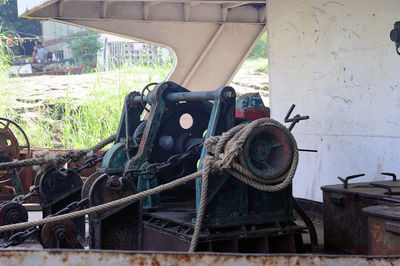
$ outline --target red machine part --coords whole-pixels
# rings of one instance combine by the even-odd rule
[[[269,107],[246,107],[244,108],[236,108],[235,111],[235,117],[237,118],[241,118],[252,121],[262,118],[268,117],[269,119],[270,115],[270,111]]]
[[[262,99],[259,93],[248,93],[238,97],[236,101],[235,116],[237,118],[253,121],[261,118],[270,117],[270,111],[269,107],[265,107]]]

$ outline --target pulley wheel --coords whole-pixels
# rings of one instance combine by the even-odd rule
[[[6,118],[0,117],[0,150],[2,149],[5,154],[12,160],[19,159],[20,152],[21,148],[27,148],[27,154],[25,159],[28,159],[30,155],[30,144],[26,134],[22,128],[15,122],[11,120]],[[17,136],[22,134],[23,141],[23,145],[20,145],[20,141],[18,141]]]
[[[82,187],[81,196],[82,200],[83,199],[89,196],[89,192],[93,184],[97,179],[98,178],[103,174],[96,172],[95,172],[87,178]]]
[[[13,224],[28,221],[28,213],[26,209],[23,205],[13,201],[12,201],[5,203],[0,206],[0,224],[1,226],[9,224]]]
[[[253,174],[259,177],[267,179],[274,179],[281,176],[288,171],[293,159],[294,149],[289,134],[291,134],[274,125],[267,125],[262,127],[254,129],[250,134],[247,139],[244,146],[244,150],[242,154],[241,159]]]
[[[76,171],[60,168],[51,167],[44,173],[40,179],[39,187],[41,203],[45,206],[49,204],[53,204],[58,201],[62,199],[67,195],[71,195],[81,189],[83,184],[82,180],[79,174]]]
[[[23,205],[16,202],[10,201],[9,202],[3,203],[0,207],[0,226],[19,223],[22,222],[27,222],[28,220],[28,213],[24,206]],[[18,231],[9,231],[7,232],[1,233],[0,236],[7,239],[13,234],[17,232]]]
[[[15,122],[11,120],[6,118],[0,117],[0,162],[7,162],[12,161],[15,159],[20,159],[20,153],[21,149],[25,148],[27,153],[24,159],[30,158],[30,144],[26,134],[22,128]],[[7,171],[0,171],[0,180],[8,180],[10,177]],[[17,172],[18,176],[23,171],[21,167]],[[17,136],[21,136],[19,141]]]
[[[41,228],[40,233],[40,242],[44,248],[82,248],[82,246],[77,239],[78,232],[76,227],[73,221],[69,219],[59,222],[46,224]]]
[[[89,202],[90,206],[95,206],[135,194],[137,191],[135,186],[132,181],[128,179],[115,176],[110,176],[107,174],[103,174],[95,180],[89,191]]]

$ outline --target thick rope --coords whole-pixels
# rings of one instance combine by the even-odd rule
[[[208,185],[209,172],[210,174],[212,164],[211,157],[207,155],[206,155],[203,160],[202,179],[201,178],[202,184],[201,188],[200,203],[199,210],[197,214],[195,226],[190,245],[189,252],[194,252],[197,246],[198,240],[200,235],[202,223],[203,223],[206,205],[207,201]]]
[[[94,214],[99,212],[103,212],[128,203],[134,202],[148,196],[182,185],[201,176],[202,171],[200,171],[176,180],[136,194],[130,196],[92,207],[78,211],[73,212],[56,216],[45,218],[41,220],[0,226],[0,233],[13,230],[19,230],[35,226],[39,226],[48,223],[53,223],[69,219],[73,219],[81,216]]]
[[[224,170],[241,181],[259,190],[273,192],[281,190],[285,188],[291,183],[298,165],[298,150],[296,142],[293,136],[289,130],[277,121],[267,118],[256,120],[248,124],[242,124],[237,126],[222,134],[222,136],[213,136],[206,140],[205,145],[207,150],[211,155],[205,156],[203,163],[202,188],[199,207],[197,215],[195,227],[190,246],[189,252],[194,252],[196,248],[200,236],[201,228],[204,218],[207,199],[208,179],[209,173],[217,171],[221,172]],[[245,143],[252,131],[257,128],[265,126],[275,126],[279,128],[289,136],[293,149],[293,159],[289,171],[282,176],[272,179],[265,179],[255,176],[246,166],[245,162],[239,160],[242,151],[243,153]]]
[[[0,233],[12,230],[19,230],[48,223],[52,223],[105,211],[143,198],[184,184],[201,176],[202,178],[202,189],[199,209],[189,251],[192,252],[196,249],[204,217],[207,199],[208,180],[210,172],[221,172],[226,171],[240,180],[253,187],[260,190],[274,192],[282,189],[289,185],[294,176],[298,161],[298,152],[297,145],[291,133],[282,125],[276,121],[267,118],[254,121],[249,124],[240,125],[233,128],[221,136],[211,137],[205,143],[209,155],[205,156],[203,163],[203,170],[148,190],[123,198],[100,205],[74,212],[57,216],[45,218],[38,221],[29,222],[0,226]],[[294,150],[293,159],[288,173],[273,180],[265,180],[254,175],[247,169],[242,164],[239,159],[240,155],[244,148],[245,141],[249,135],[255,128],[264,126],[271,125],[279,127],[290,137]]]
[[[92,157],[94,153],[101,149],[107,145],[115,141],[116,135],[113,135],[100,142],[91,148],[71,151],[60,153],[51,153],[48,151],[39,152],[35,153],[33,158],[25,160],[19,161],[17,160],[12,162],[0,163],[0,170],[6,170],[21,167],[25,167],[39,165],[43,165],[48,166],[64,164],[68,162],[72,161],[76,162],[84,159]]]

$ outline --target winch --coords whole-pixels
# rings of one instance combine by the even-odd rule
[[[293,212],[294,207],[307,224],[314,247],[316,236],[311,222],[292,197],[292,180],[296,169],[298,156],[297,145],[290,131],[296,123],[309,117],[299,115],[289,118],[295,106],[290,109],[284,121],[292,123],[288,129],[276,121],[269,118],[269,109],[263,106],[260,96],[255,94],[241,96],[235,109],[236,94],[234,88],[227,86],[214,91],[192,92],[172,82],[148,84],[141,93],[132,92],[126,96],[120,122],[113,146],[101,156],[95,156],[82,166],[69,169],[48,168],[46,172],[38,177],[36,182],[45,216],[52,217],[80,209],[105,206],[109,203],[137,194],[143,195],[140,202],[129,202],[89,214],[89,248],[102,249],[187,251],[190,247],[192,251],[243,252],[267,253],[280,252],[301,252],[305,250],[301,234],[307,228],[296,224]],[[43,246],[47,248],[83,248],[85,232],[83,218],[74,218],[47,224],[37,229]],[[101,161],[96,173],[89,177],[82,186],[78,173],[83,169],[94,166]],[[159,193],[146,193],[201,172],[197,179],[170,187]],[[31,235],[33,229],[27,229],[24,234]],[[66,158],[59,156],[60,162],[64,162]]]
[[[222,134],[240,123],[246,123],[243,116],[235,118],[235,106],[236,94],[233,88],[226,87],[206,92],[191,92],[171,81],[156,85],[147,95],[132,92],[126,98],[116,139],[116,143],[105,155],[101,167],[97,169],[110,179],[117,175],[133,180],[139,192],[150,189],[195,172],[202,167],[202,163],[207,152],[203,145],[204,139]],[[271,252],[275,249],[280,251],[299,251],[301,244],[301,233],[304,228],[294,224],[291,184],[279,191],[267,192],[258,190],[226,174],[213,174],[209,181],[206,211],[198,246],[196,250],[210,251],[259,252]],[[143,233],[140,244],[131,241],[130,249],[158,250],[187,250],[193,233],[196,214],[200,207],[201,179],[161,193],[148,196],[142,200],[143,217],[137,216],[137,222],[142,218]],[[271,125],[253,131],[248,138],[240,159],[254,175],[265,180],[273,180],[287,174],[292,162],[296,144],[292,142],[289,131]],[[151,106],[147,119],[141,121],[140,117],[147,104]],[[257,105],[260,110],[259,118],[268,114],[258,100]],[[93,240],[100,241],[102,237],[92,236],[92,245],[98,247]],[[250,102],[258,98],[254,95],[249,95]],[[286,250],[282,247],[290,247]]]

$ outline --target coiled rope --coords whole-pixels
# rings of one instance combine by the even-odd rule
[[[194,233],[193,234],[189,252],[194,252],[197,246],[205,213],[207,200],[208,180],[210,172],[220,171],[221,172],[225,171],[243,182],[259,190],[270,192],[275,192],[283,189],[291,183],[298,165],[298,151],[297,144],[293,136],[289,130],[277,121],[267,118],[263,118],[254,121],[248,124],[242,124],[237,126],[222,134],[222,136],[213,136],[206,140],[205,145],[209,154],[204,157],[203,166],[202,183],[199,208],[197,215]],[[274,179],[265,179],[258,177],[251,172],[239,158],[244,149],[245,142],[252,131],[259,127],[265,126],[275,126],[279,128],[289,136],[293,149],[293,159],[289,171],[283,175]]]
[[[298,163],[298,151],[296,141],[288,129],[276,121],[268,118],[264,118],[252,122],[248,124],[243,124],[235,127],[220,136],[211,137],[206,140],[205,146],[209,154],[204,157],[202,170],[173,181],[139,193],[100,205],[77,211],[36,221],[0,226],[0,233],[12,230],[19,230],[34,226],[39,226],[48,223],[52,223],[105,211],[129,203],[139,200],[143,198],[184,184],[201,176],[202,186],[200,204],[189,252],[194,252],[197,246],[205,211],[207,199],[208,183],[209,174],[213,172],[226,172],[237,178],[241,181],[257,189],[270,192],[282,190],[292,182]],[[289,137],[292,143],[294,152],[292,162],[289,171],[284,175],[272,180],[265,180],[252,174],[238,158],[243,151],[245,142],[250,133],[256,128],[269,125],[276,126],[283,130]]]

